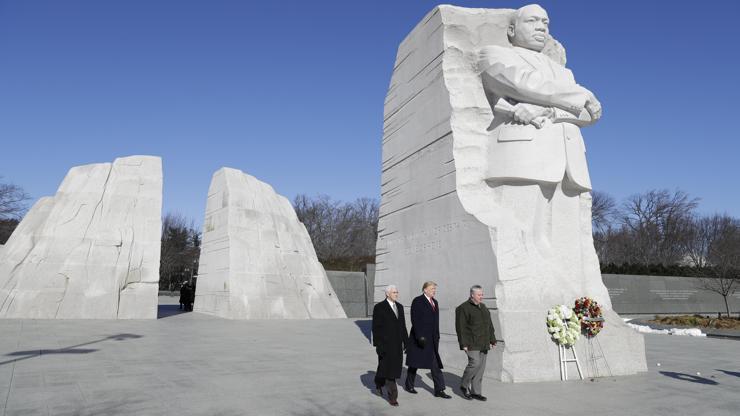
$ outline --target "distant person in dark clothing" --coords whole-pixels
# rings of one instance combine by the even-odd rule
[[[185,299],[187,290],[186,286],[187,282],[183,282],[181,285],[180,289],[179,308],[181,310],[183,310],[185,306]]]
[[[184,309],[186,311],[192,311],[192,306],[194,299],[194,290],[192,286],[187,281],[182,284],[180,291],[180,309]]]
[[[397,302],[398,291],[395,285],[388,285],[385,290],[386,299],[376,304],[373,310],[372,330],[373,340],[378,358],[378,366],[375,378],[375,383],[378,394],[382,396],[382,387],[387,386],[389,402],[392,406],[398,406],[397,398],[398,392],[396,381],[401,375],[403,363],[403,352],[408,340],[404,314],[403,305]]]

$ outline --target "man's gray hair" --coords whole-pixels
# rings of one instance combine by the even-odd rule
[[[385,289],[385,295],[388,296],[393,290],[397,290],[397,287],[394,285],[387,285]]]
[[[474,292],[478,290],[483,291],[483,290],[482,286],[478,285],[472,285],[470,289],[470,295],[472,296]]]

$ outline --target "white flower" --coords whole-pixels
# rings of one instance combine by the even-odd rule
[[[553,340],[562,345],[567,346],[574,345],[580,335],[580,322],[573,312],[572,309],[565,305],[558,305],[548,310],[547,317],[547,321],[548,333],[550,333]]]
[[[572,316],[572,309],[564,305],[560,305],[559,307],[562,315],[565,319],[570,319]]]

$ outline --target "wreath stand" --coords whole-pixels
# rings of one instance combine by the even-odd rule
[[[612,375],[609,365],[604,355],[599,339],[595,337],[588,337],[588,342],[586,347],[587,357],[587,368],[591,370],[592,377],[611,377]],[[604,374],[599,371],[599,361],[603,360]]]
[[[575,362],[580,379],[583,380],[583,376],[577,355],[575,349],[575,345],[574,345],[567,349],[563,344],[558,344],[559,351],[560,371],[561,381],[568,381],[568,375],[567,364],[571,362]],[[572,352],[573,358],[567,358],[566,352],[569,348]]]

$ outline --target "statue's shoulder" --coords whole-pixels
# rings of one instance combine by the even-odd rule
[[[512,47],[493,45],[489,45],[483,47],[478,50],[478,66],[480,71],[484,71],[491,67],[495,63],[500,62],[504,63],[516,61],[520,59]]]

